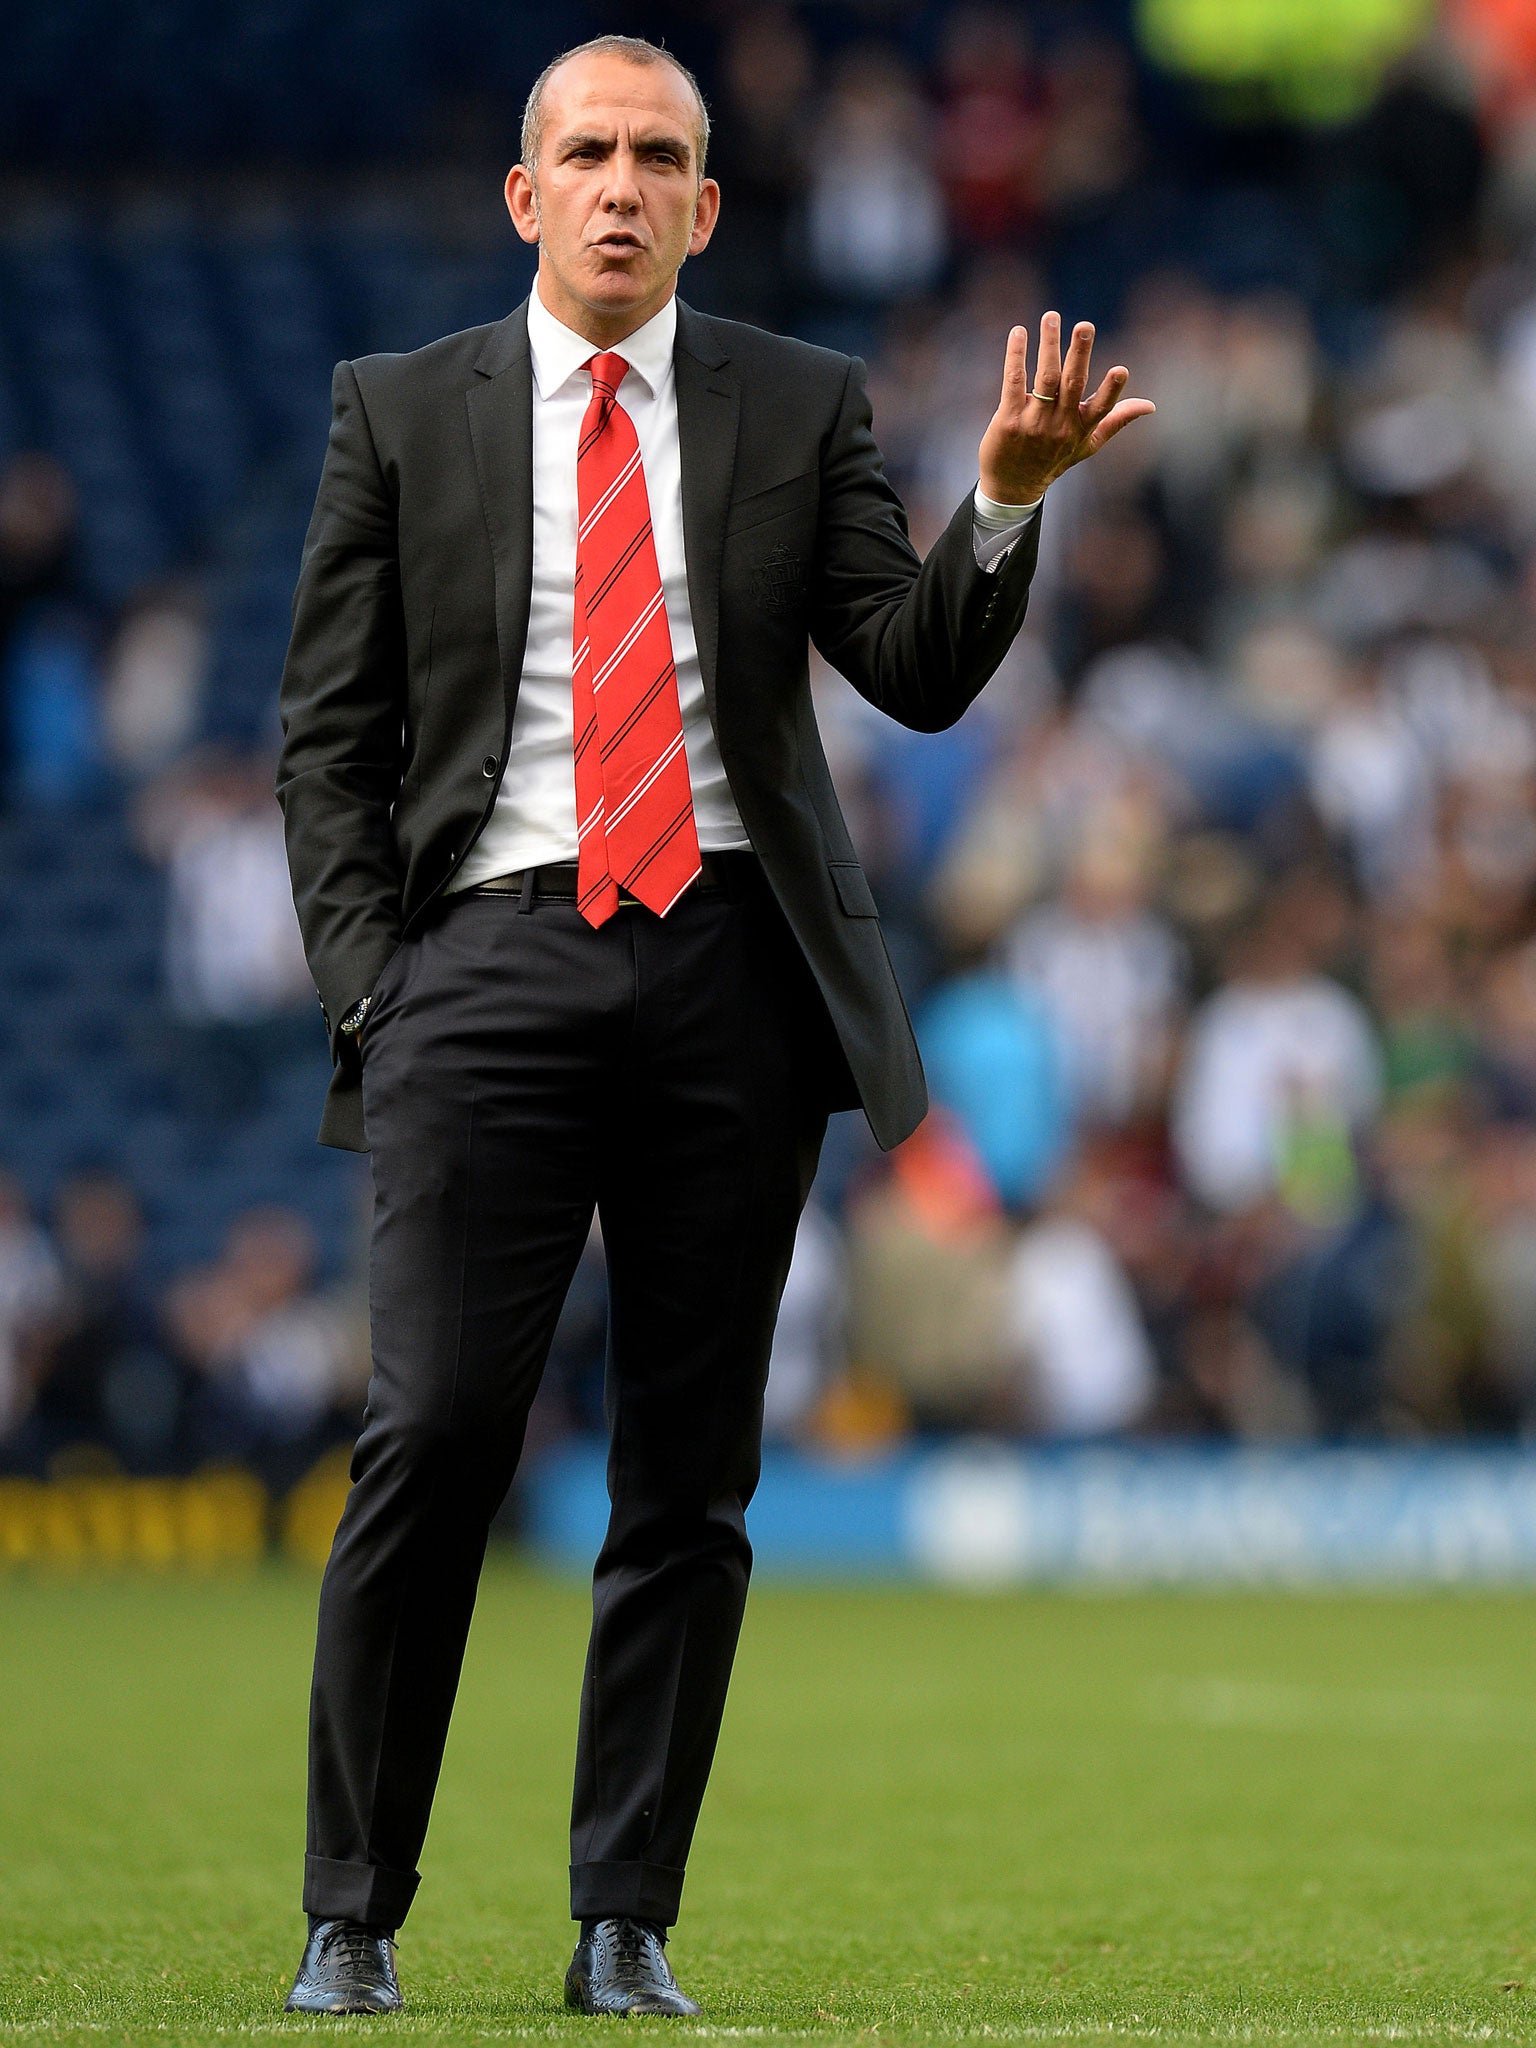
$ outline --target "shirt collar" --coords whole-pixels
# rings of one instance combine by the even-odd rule
[[[533,375],[540,400],[550,399],[601,350],[558,320],[544,305],[535,283],[529,294],[527,321]],[[630,366],[630,374],[642,380],[652,397],[657,394],[671,368],[676,334],[677,306],[675,293],[656,314],[614,348]]]

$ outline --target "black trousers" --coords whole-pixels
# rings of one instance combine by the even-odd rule
[[[762,1396],[775,1317],[826,1125],[831,1028],[808,971],[752,856],[732,856],[724,891],[690,890],[664,919],[627,905],[596,931],[567,902],[468,893],[451,897],[385,967],[363,1035],[363,1102],[377,1198],[370,1270],[373,1372],[347,1500],[322,1586],[311,1716],[306,1909],[397,1927],[410,1907],[490,1524],[511,1482],[559,1311],[597,1207],[609,1276],[610,1525],[595,1570],[593,1623],[580,1712],[572,1825],[572,1916],[631,1915],[672,1923],[721,1717],[752,1561],[743,1516],[759,1475]]]

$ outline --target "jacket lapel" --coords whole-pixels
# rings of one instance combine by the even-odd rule
[[[521,677],[530,611],[532,577],[532,383],[525,301],[492,329],[474,365],[478,380],[465,394],[483,515],[488,529],[493,559],[497,642],[509,731]]]
[[[684,537],[689,603],[708,711],[717,735],[716,679],[723,538],[734,470],[740,402],[739,382],[728,366],[728,354],[716,343],[714,325],[679,300],[674,362],[680,455]]]

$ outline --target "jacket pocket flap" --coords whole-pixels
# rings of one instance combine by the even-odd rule
[[[834,881],[843,910],[848,916],[863,917],[877,917],[878,910],[868,881],[860,865],[855,862],[828,862],[829,871]]]
[[[816,500],[821,489],[820,472],[814,468],[737,498],[729,507],[724,532],[735,533]]]

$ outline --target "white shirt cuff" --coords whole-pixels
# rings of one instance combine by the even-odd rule
[[[1026,506],[1000,503],[985,495],[978,484],[973,495],[973,544],[978,567],[989,574],[995,571],[1038,514],[1045,493]]]

